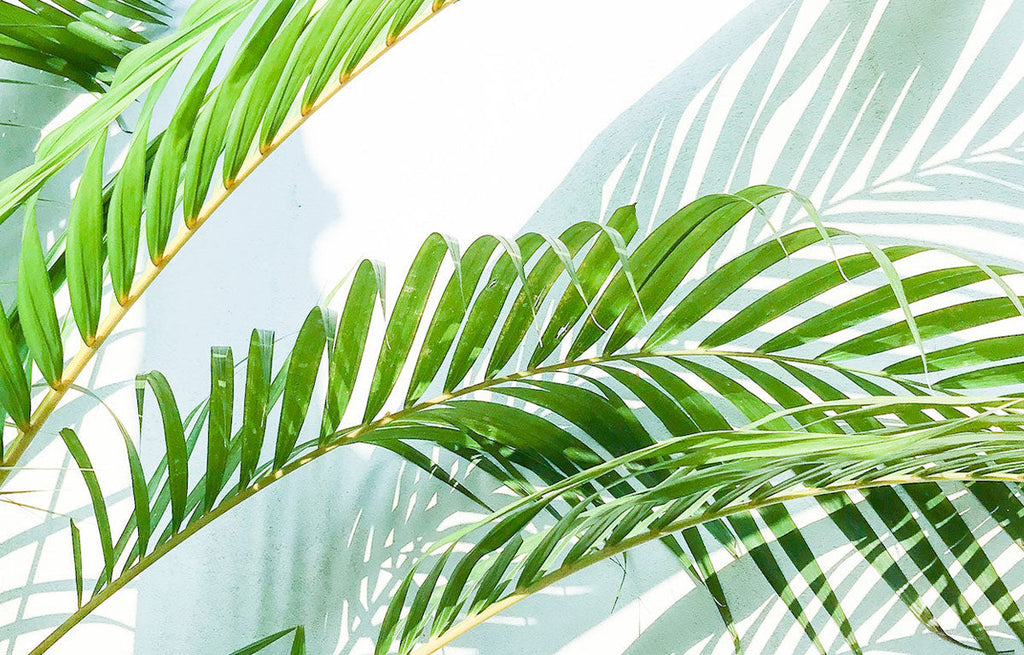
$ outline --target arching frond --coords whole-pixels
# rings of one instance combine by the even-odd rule
[[[0,221],[7,219],[42,189],[43,185],[104,133],[133,102],[167,75],[190,50],[203,44],[211,34],[243,19],[256,0],[199,0],[192,4],[182,17],[178,31],[140,46],[124,57],[106,91],[91,105],[45,137],[36,149],[36,159],[34,163],[0,181]]]
[[[96,102],[43,140],[35,163],[0,182],[0,219],[24,206],[27,282],[44,293],[34,293],[31,308],[21,305],[7,319],[10,329],[0,333],[0,350],[17,359],[33,361],[53,390],[33,407],[26,407],[17,388],[32,383],[24,374],[4,376],[2,393],[17,398],[17,405],[3,407],[18,425],[19,434],[6,450],[5,466],[13,466],[67,389],[136,300],[232,189],[315,109],[375,57],[449,2],[418,0],[332,0],[323,4],[307,0],[270,0],[255,11],[255,0],[202,0],[191,5],[176,33],[134,50],[120,66],[109,90]],[[54,174],[86,148],[89,152],[87,167],[74,194],[66,235],[41,265],[37,256],[39,236],[32,220],[31,199]],[[145,92],[146,98],[135,124],[123,164],[109,180],[103,177],[107,127]],[[184,89],[164,94],[177,65],[186,54],[198,48],[203,52]],[[62,347],[64,338],[48,318],[70,312],[80,337],[68,348]],[[153,112],[161,101],[173,109],[167,126],[153,125]],[[102,291],[109,282],[117,304],[103,313]],[[54,297],[66,285],[71,306],[59,306]],[[29,336],[40,314],[51,329]],[[144,243],[150,266],[139,272],[140,243]],[[225,50],[234,36],[242,38],[237,50]]]
[[[857,431],[818,432],[745,429],[698,433],[674,438],[599,465],[513,503],[477,523],[461,529],[433,546],[440,555],[430,573],[417,584],[414,567],[400,584],[381,626],[375,653],[385,655],[397,643],[399,654],[429,655],[492,615],[588,566],[652,540],[713,521],[725,521],[751,553],[765,547],[753,517],[759,517],[775,534],[788,555],[794,538],[809,563],[814,559],[782,503],[811,496],[834,502],[853,490],[869,493],[872,488],[901,485],[912,499],[928,498],[936,482],[995,475],[1018,484],[1024,477],[1024,452],[1020,447],[1022,431],[1006,427],[1024,422],[1019,400],[989,401],[985,412],[960,419]],[[660,481],[621,497],[606,497],[603,503],[579,502],[596,481],[614,469],[628,470],[627,478],[657,477]],[[891,413],[892,399],[864,399],[844,404],[861,416]],[[527,530],[541,511],[554,505],[563,505],[559,519],[541,531]],[[944,403],[927,400],[903,402],[906,412],[953,406],[956,398]],[[995,582],[999,603],[1016,608],[1005,587]],[[479,534],[457,555],[452,556],[455,544]],[[930,500],[918,503],[923,512],[941,504]]]
[[[110,0],[72,2],[53,0],[13,0],[0,3],[0,59],[30,67],[68,79],[89,91],[100,91],[113,80],[115,68],[126,54],[148,41],[142,30],[148,26],[162,26],[169,15],[161,2]]]
[[[158,372],[139,377],[140,412],[150,391],[157,401],[168,457],[149,477],[132,472],[136,511],[118,535],[111,533],[113,576],[99,574],[93,596],[36,651],[41,652],[103,601],[177,544],[259,490],[339,446],[360,442],[390,449],[481,504],[485,503],[418,448],[429,445],[465,459],[526,499],[589,474],[565,499],[573,509],[555,514],[585,520],[678,481],[671,467],[690,439],[710,447],[740,428],[753,436],[710,475],[715,485],[740,485],[700,499],[727,505],[755,488],[782,488],[781,475],[831,486],[831,469],[815,459],[802,466],[800,444],[833,442],[839,458],[847,432],[858,457],[842,470],[853,481],[865,481],[882,464],[916,479],[1017,480],[1015,449],[994,452],[964,470],[968,449],[938,449],[932,459],[901,460],[919,451],[884,449],[887,429],[901,435],[923,422],[943,434],[1003,426],[1008,433],[1017,430],[1016,400],[937,395],[919,375],[884,372],[884,363],[947,357],[945,339],[984,343],[963,330],[1013,318],[1018,300],[1001,295],[1012,270],[944,264],[933,252],[915,246],[868,247],[838,231],[816,226],[741,245],[761,225],[754,207],[787,192],[779,187],[763,186],[697,199],[641,240],[634,206],[623,207],[604,225],[577,222],[556,239],[529,232],[512,241],[484,235],[463,251],[437,233],[418,250],[385,325],[374,328],[374,308],[384,294],[383,272],[368,260],[357,268],[340,311],[317,307],[305,318],[289,356],[275,370],[273,334],[253,331],[242,389],[236,393],[234,356],[224,347],[213,350],[210,398],[183,419],[170,385]],[[912,503],[929,508],[918,518],[908,502],[885,486],[862,491],[869,505],[908,553],[909,561],[886,545],[861,506],[840,493],[822,497],[821,506],[914,614],[934,632],[952,640],[912,580],[917,570],[956,613],[982,651],[996,652],[991,638],[933,546],[905,532],[906,525],[928,524],[971,563],[972,576],[999,580],[989,561],[979,557],[939,487],[918,485]],[[713,594],[727,627],[734,630],[728,599],[708,554],[707,537],[736,552],[742,545],[819,650],[818,632],[761,535],[744,516],[729,514],[666,540],[692,576]],[[853,627],[784,507],[762,512],[764,521],[855,652],[860,650]],[[994,516],[1013,516],[1022,509],[1018,498],[988,483],[970,487]],[[1021,638],[1019,609],[994,582],[985,593]],[[623,540],[651,515],[644,503],[629,509],[616,533]],[[309,418],[317,378],[327,383],[319,422]],[[944,369],[936,385],[971,370],[985,381],[975,357],[958,370]],[[450,626],[462,605],[452,602],[437,625]],[[766,446],[779,465],[767,465],[757,454]],[[402,639],[406,650],[418,637],[422,624]],[[1007,437],[984,434],[985,444],[1002,445]],[[518,544],[505,556],[510,566],[520,552]],[[684,486],[704,478],[688,471]],[[796,446],[787,459],[786,438]],[[929,312],[914,311],[927,300]]]

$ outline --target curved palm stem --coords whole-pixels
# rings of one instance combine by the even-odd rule
[[[591,565],[629,549],[689,527],[740,512],[754,510],[785,502],[840,492],[887,486],[933,482],[1011,482],[1024,483],[1024,475],[994,473],[982,475],[951,473],[942,473],[926,476],[913,476],[907,475],[880,477],[867,482],[831,486],[823,489],[812,488],[734,506],[721,511],[675,522],[659,531],[646,533],[623,541],[614,547],[595,552],[574,564],[542,578],[532,585],[490,606],[485,610],[460,622],[447,631],[413,651],[413,655],[428,655],[437,651],[469,630],[531,595]],[[238,493],[161,544],[124,572],[71,615],[31,651],[28,655],[41,655],[96,609],[140,574],[189,537],[249,497],[298,468],[341,444],[335,444],[265,475],[253,485]],[[374,423],[384,424],[397,416],[390,414]]]
[[[411,655],[430,655],[437,652],[462,635],[530,596],[592,565],[623,552],[682,530],[739,513],[749,511],[754,511],[785,502],[857,490],[931,482],[1024,482],[1024,474],[987,474],[982,476],[957,473],[942,473],[928,476],[900,475],[882,477],[866,482],[850,483],[819,488],[810,488],[735,505],[699,516],[678,520],[659,530],[651,531],[626,539],[612,547],[602,549],[580,559],[572,565],[560,568],[499,601],[488,606],[483,610],[460,621],[444,632],[411,651]]]
[[[7,449],[0,470],[0,487],[4,484],[17,463],[54,410],[58,407],[66,392],[74,383],[103,343],[114,331],[126,314],[175,256],[238,186],[314,113],[353,79],[394,46],[456,0],[439,0],[432,3],[431,11],[370,57],[350,74],[341,78],[325,91],[315,103],[283,126],[272,142],[266,147],[258,150],[242,167],[232,183],[219,189],[203,207],[195,219],[188,221],[168,244],[162,257],[157,262],[152,262],[133,284],[128,297],[122,305],[116,302],[100,324],[94,338],[82,346],[66,366],[60,382],[48,392],[31,416],[29,425],[18,433]]]
[[[262,476],[249,486],[229,496],[220,504],[159,545],[121,573],[49,634],[29,655],[40,655],[108,599],[150,566],[194,534],[231,509],[276,481],[337,448],[354,442],[375,429],[451,400],[506,383],[538,375],[601,363],[656,357],[687,356],[744,357],[817,365],[836,369],[855,370],[841,365],[780,355],[709,349],[685,349],[621,354],[572,360],[515,372],[445,393],[392,413],[385,414],[371,422],[338,430],[333,440]],[[596,561],[609,557],[625,549],[690,526],[694,521],[673,523],[662,532],[646,534],[625,542],[616,548],[598,552],[580,562],[575,566],[542,579],[535,585],[500,602],[481,614],[467,619],[453,627],[450,632],[459,630],[423,653],[434,652],[463,632],[531,594]],[[868,487],[923,482],[1024,482],[1024,475],[1006,475],[992,473],[981,476],[953,473],[943,473],[927,476],[887,476],[865,483],[806,490],[732,508],[726,513],[731,513],[810,496]],[[859,370],[855,372],[890,378],[887,374],[870,371]],[[708,515],[697,522],[715,519],[719,515]]]

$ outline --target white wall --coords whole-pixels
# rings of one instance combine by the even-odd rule
[[[228,344],[243,353],[251,327],[294,333],[307,310],[363,255],[387,262],[393,291],[420,239],[438,229],[468,241],[479,233],[551,230],[637,200],[641,217],[655,222],[697,195],[768,181],[810,193],[830,222],[885,240],[898,235],[955,245],[1004,263],[1024,261],[1024,180],[1021,164],[1024,5],[1019,3],[724,0],[711,4],[661,0],[463,0],[390,52],[322,109],[243,184],[145,296],[118,337],[108,344],[88,381],[127,419],[134,413],[133,375],[140,370],[163,370],[190,407],[206,393],[209,345]],[[259,636],[299,622],[308,626],[311,653],[367,653],[398,551],[465,505],[380,453],[350,448],[318,461],[237,508],[149,570],[100,613],[111,620],[77,627],[52,653],[226,653]],[[604,564],[516,607],[447,649],[448,655],[722,653],[731,651],[709,597],[694,588],[658,545]],[[1,506],[4,535],[30,530],[0,547],[0,645],[14,620],[27,634],[5,643],[8,654],[28,652],[71,599],[67,521]],[[826,526],[810,530],[871,653],[960,652],[919,629]],[[746,560],[727,565],[724,577],[751,652],[806,652],[809,644]],[[88,447],[101,451],[105,490],[127,511],[127,478],[108,418],[90,410],[79,427]],[[84,519],[89,513],[77,476],[67,474],[65,489],[49,506]],[[36,466],[61,464],[65,451],[49,432],[31,462]],[[27,472],[14,479],[23,488],[50,488],[58,473]],[[79,420],[92,401],[74,401],[51,419],[51,426]],[[153,431],[142,442],[143,457],[158,452]]]

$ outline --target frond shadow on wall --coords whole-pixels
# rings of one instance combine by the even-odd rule
[[[991,261],[1021,268],[1024,194],[1024,122],[1018,110],[1024,100],[1024,52],[1018,36],[1024,25],[1024,6],[944,2],[941,8],[902,3],[765,1],[753,3],[601,133],[523,229],[553,232],[582,217],[606,218],[615,208],[632,202],[655,226],[693,198],[767,181],[808,194],[829,225],[848,228],[883,244],[895,238],[952,246]],[[619,589],[619,570],[610,563],[571,578],[558,595],[534,597],[499,622],[481,627],[456,642],[470,652],[513,653],[531,644],[541,652],[567,652],[588,646],[637,655],[650,652],[695,653],[732,652],[706,593],[689,593],[669,608],[643,613],[644,593],[663,582],[651,572],[673,569],[657,546],[647,546],[628,565],[637,587],[627,582],[616,613],[634,612],[632,620],[609,611]],[[862,560],[835,583],[855,624],[873,624],[867,643],[890,652],[963,652],[906,620],[904,609],[879,582],[865,593],[859,579],[878,580]],[[725,566],[722,579],[747,638],[767,652],[811,647],[753,568],[740,559]],[[819,524],[807,528],[818,556],[852,552],[829,547],[841,541],[833,525]],[[797,203],[783,204],[770,219],[781,230],[799,219]],[[1019,549],[1004,536],[989,543],[995,555],[1019,561]],[[993,527],[967,502],[963,514],[977,532]],[[609,624],[633,631],[622,644],[608,644]],[[969,578],[951,562],[958,583],[967,588]],[[592,642],[571,639],[589,629],[597,636]],[[1013,571],[1006,576],[1013,589],[1024,579]],[[813,593],[805,590],[801,600],[814,606]],[[947,613],[940,622],[955,626],[956,618]],[[765,235],[750,231],[748,245]]]
[[[1024,54],[1017,35],[1024,26],[1024,6],[944,2],[941,8],[903,3],[850,1],[823,3],[775,1],[754,2],[597,137],[525,227],[537,230],[566,222],[568,216],[605,216],[617,206],[635,202],[654,225],[695,197],[764,182],[787,186],[808,195],[833,225],[856,226],[860,233],[886,236],[896,233],[938,243],[962,236],[942,232],[941,227],[955,225],[1005,237],[1018,221],[1024,193],[1024,123],[1018,110],[1024,100]]]

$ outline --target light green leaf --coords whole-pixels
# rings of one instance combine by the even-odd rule
[[[307,413],[314,385],[326,342],[324,315],[318,306],[309,313],[300,330],[288,364],[279,427],[274,456],[274,467],[279,469],[284,466],[291,454]]]
[[[103,167],[106,135],[102,134],[93,147],[74,198],[69,219],[65,252],[68,284],[72,310],[79,332],[86,344],[91,344],[95,336],[101,314],[103,277]]]
[[[211,351],[211,389],[209,398],[210,414],[209,412],[207,458],[204,508],[208,512],[214,505],[223,485],[229,444],[231,439],[234,399],[234,364],[232,350],[228,347],[213,347]]]
[[[22,239],[22,248],[19,261],[17,305],[23,332],[30,353],[46,381],[54,388],[60,384],[63,371],[63,342],[56,314],[54,300],[37,227],[35,205],[34,201],[27,206]]]

